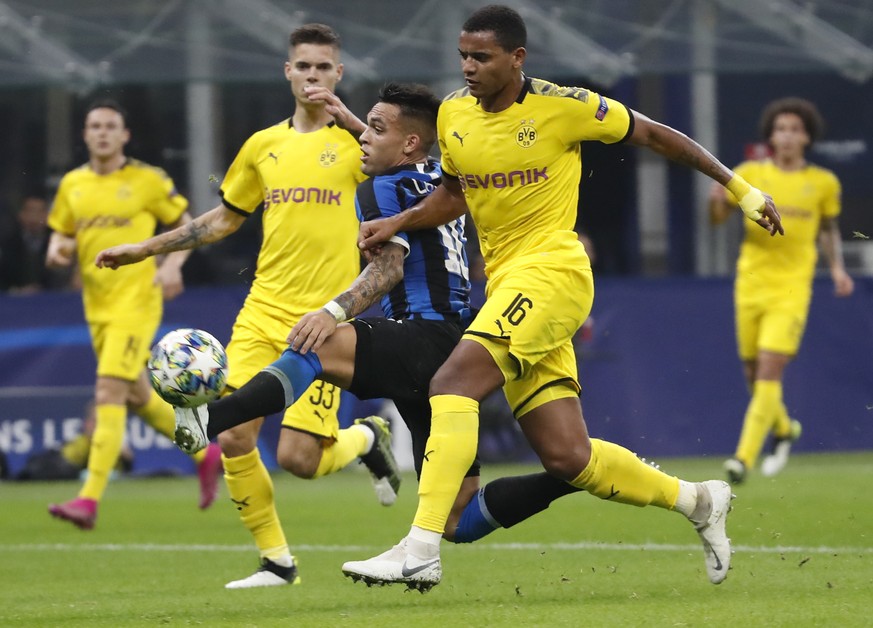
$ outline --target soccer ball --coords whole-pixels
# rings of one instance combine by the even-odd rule
[[[204,404],[218,397],[225,387],[228,373],[226,353],[221,343],[214,337],[205,331],[190,328],[171,331],[154,345],[147,366],[152,386],[159,396],[173,406],[189,408]]]

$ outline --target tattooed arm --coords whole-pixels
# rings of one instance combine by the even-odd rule
[[[403,266],[405,250],[400,244],[389,242],[373,252],[371,261],[346,291],[331,301],[343,311],[345,319],[352,318],[362,313],[386,294],[404,278]],[[290,332],[287,339],[292,349],[304,354],[310,351],[317,351],[328,337],[332,335],[340,322],[332,312],[324,307],[303,316]]]
[[[706,175],[732,192],[738,199],[743,210],[751,219],[774,235],[783,232],[780,216],[770,196],[751,187],[701,145],[677,130],[652,120],[634,110],[634,129],[629,139],[630,143],[640,146],[644,146],[667,158],[690,167]]]
[[[100,252],[97,256],[95,262],[97,266],[115,269],[120,266],[136,263],[150,256],[196,248],[223,239],[237,230],[245,220],[244,216],[233,211],[222,204],[190,222],[170,231],[158,235],[139,243],[119,245]]]

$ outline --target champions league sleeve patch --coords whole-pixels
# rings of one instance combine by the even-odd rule
[[[603,121],[609,109],[607,102],[602,95],[598,95],[600,102],[598,109],[595,115],[596,119],[600,121]]]

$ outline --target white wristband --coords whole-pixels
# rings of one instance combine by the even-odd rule
[[[336,301],[332,300],[325,304],[322,308],[332,315],[338,323],[343,322],[348,318],[344,309]]]

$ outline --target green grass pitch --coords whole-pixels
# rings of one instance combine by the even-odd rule
[[[737,492],[728,526],[736,550],[729,579],[719,587],[707,583],[701,550],[692,527],[675,513],[604,503],[583,494],[565,497],[539,516],[512,529],[497,531],[476,545],[443,545],[444,582],[425,596],[400,586],[373,588],[344,579],[339,568],[345,560],[366,558],[389,547],[406,533],[416,505],[414,476],[407,474],[397,505],[386,509],[376,503],[365,472],[348,471],[311,483],[278,473],[274,478],[280,516],[301,568],[300,586],[238,591],[224,591],[223,583],[248,575],[256,567],[257,555],[225,492],[209,512],[197,511],[195,478],[119,480],[111,483],[95,530],[85,533],[48,516],[47,503],[72,498],[78,483],[0,483],[0,626],[423,626],[430,628],[490,626],[870,626],[873,597],[873,452],[795,456],[783,474],[770,480],[754,474]],[[719,459],[677,459],[660,461],[662,469],[693,481],[721,476]],[[483,479],[532,471],[533,467],[485,467]]]

